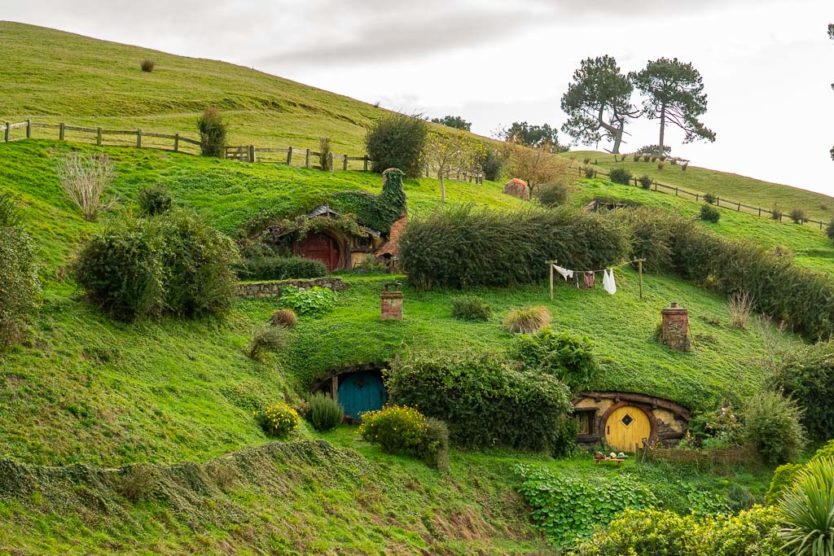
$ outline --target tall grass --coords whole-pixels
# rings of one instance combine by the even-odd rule
[[[80,208],[86,221],[94,221],[100,211],[106,208],[102,198],[115,177],[114,165],[106,154],[93,154],[71,153],[61,160],[58,167],[58,176],[63,188],[72,201]]]

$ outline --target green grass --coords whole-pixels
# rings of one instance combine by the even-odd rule
[[[834,198],[827,195],[785,185],[768,182],[731,173],[717,171],[690,165],[684,173],[680,167],[666,163],[663,170],[658,170],[656,162],[634,162],[632,157],[627,157],[624,162],[614,162],[614,155],[595,151],[577,151],[564,155],[580,162],[589,157],[591,163],[607,170],[617,167],[627,168],[635,177],[646,175],[655,180],[668,185],[680,187],[694,192],[709,193],[720,197],[769,210],[775,206],[782,210],[787,222],[789,212],[794,208],[802,208],[813,218],[826,222],[830,221],[834,216]]]

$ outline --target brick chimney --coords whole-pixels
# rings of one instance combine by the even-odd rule
[[[662,309],[662,321],[661,326],[660,341],[671,348],[680,351],[691,351],[691,341],[689,331],[688,310],[678,306],[676,302],[672,302],[670,307]]]
[[[381,320],[403,320],[403,295],[398,282],[389,282],[384,285],[384,288],[380,295],[381,305]]]

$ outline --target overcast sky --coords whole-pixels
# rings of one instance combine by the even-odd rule
[[[683,145],[680,131],[666,132],[674,153],[692,159],[691,163],[834,194],[834,165],[828,153],[834,142],[834,43],[827,38],[826,25],[834,20],[834,0],[211,0],[0,0],[0,19],[26,22],[185,55],[228,60],[398,110],[437,116],[453,113],[473,122],[473,130],[486,136],[516,120],[560,126],[565,119],[558,102],[581,58],[612,54],[626,71],[641,69],[647,60],[665,56],[692,62],[702,73],[710,104],[703,121],[718,134],[715,143]],[[625,151],[657,142],[657,122],[645,121],[632,124]]]

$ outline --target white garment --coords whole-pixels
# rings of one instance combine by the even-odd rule
[[[554,270],[562,276],[566,281],[574,276],[574,271],[559,266],[554,264],[553,266]]]
[[[606,269],[603,274],[603,287],[609,294],[614,295],[617,289],[614,277],[614,273],[613,269]]]

